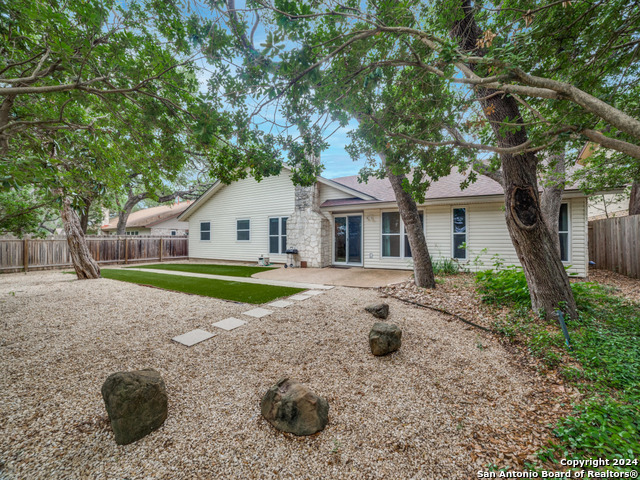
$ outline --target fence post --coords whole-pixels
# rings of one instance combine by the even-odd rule
[[[160,240],[159,253],[159,261],[162,262],[163,260],[163,239],[161,236]]]
[[[24,272],[27,273],[28,271],[28,266],[29,260],[28,258],[29,254],[28,243],[28,238],[25,237],[23,243],[23,258]]]
[[[125,237],[125,264],[128,264],[128,238]]]

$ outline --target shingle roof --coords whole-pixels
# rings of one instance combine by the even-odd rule
[[[171,205],[163,205],[139,210],[130,214],[127,221],[126,228],[147,228],[167,220],[174,218],[187,209],[192,201],[184,201]],[[117,229],[117,225],[119,217],[115,217],[110,220],[108,225],[102,227],[102,230],[108,231]]]
[[[425,195],[426,200],[462,197],[471,197],[493,195],[500,195],[504,193],[501,185],[495,181],[483,175],[478,175],[477,180],[464,189],[459,188],[461,184],[468,176],[454,169],[451,174],[431,183]],[[335,182],[370,195],[383,202],[395,202],[395,196],[391,185],[387,177],[382,179],[374,178],[369,178],[367,183],[359,183],[357,175],[331,179]],[[345,205],[361,203],[376,203],[370,201],[352,199],[348,200],[327,200],[322,206],[328,206]],[[577,188],[572,185],[568,185],[565,190],[573,190]]]

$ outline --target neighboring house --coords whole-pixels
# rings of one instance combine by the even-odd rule
[[[190,226],[189,250],[191,258],[248,261],[257,261],[260,256],[267,255],[274,264],[287,262],[286,248],[296,248],[299,252],[299,259],[310,267],[339,266],[358,266],[369,268],[412,269],[411,253],[389,180],[370,178],[367,184],[358,183],[357,176],[330,179],[320,178],[313,187],[297,187],[292,184],[290,170],[285,168],[279,176],[268,177],[259,182],[250,177],[225,186],[217,182],[179,216],[179,220],[188,221]],[[520,264],[506,227],[502,186],[483,175],[463,191],[459,187],[464,177],[456,172],[433,183],[428,190],[424,204],[420,205],[429,251],[434,258],[454,259],[473,270],[492,267],[497,254],[506,265]],[[571,267],[568,271],[586,277],[588,259],[587,236],[587,199],[578,189],[565,189],[559,222],[563,262]]]
[[[589,221],[615,217],[627,216],[629,211],[629,196],[625,191],[624,193],[612,194],[610,193],[594,195],[589,197],[588,208],[588,217]]]
[[[191,202],[187,201],[169,205],[165,205],[139,210],[130,214],[127,221],[126,228],[126,235],[155,235],[159,236],[180,235],[187,235],[189,230],[189,223],[187,222],[178,220],[178,216],[188,208]],[[107,225],[102,226],[102,232],[109,234],[116,234],[119,217],[111,218]]]

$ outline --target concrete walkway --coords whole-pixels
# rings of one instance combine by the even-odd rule
[[[324,268],[279,268],[254,274],[253,278],[264,280],[298,282],[313,282],[328,285],[373,288],[406,281],[410,278],[413,272],[409,270],[373,269],[359,267],[343,268],[328,267]]]
[[[133,268],[127,268],[127,270],[151,273],[157,273],[170,275],[214,279],[243,283],[258,284],[296,288],[322,290],[327,290],[334,287],[321,284],[309,283],[293,281],[274,280],[258,278],[242,277],[206,274],[168,270]]]

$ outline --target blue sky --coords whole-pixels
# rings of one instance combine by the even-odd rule
[[[326,140],[330,147],[321,154],[321,160],[325,168],[321,176],[327,178],[334,178],[352,175],[356,175],[365,164],[365,160],[353,161],[351,157],[344,148],[349,142],[348,132],[356,127],[356,123],[353,119],[347,127],[338,129]],[[260,25],[255,33],[254,42],[257,48],[266,40],[266,33],[263,25]],[[206,82],[210,77],[204,70],[198,77],[203,89],[207,89]],[[206,17],[212,15],[204,5],[198,5],[195,9],[201,15]],[[282,117],[276,113],[273,117],[280,123],[286,123]],[[236,2],[236,8],[240,9],[244,8],[244,1],[240,0]],[[272,127],[270,124],[263,124],[260,128],[267,131]],[[269,108],[267,107],[264,113],[264,117],[269,117],[274,112],[268,112]],[[327,128],[327,134],[335,129],[335,123],[333,128]],[[240,59],[233,59],[238,64],[242,63]],[[289,46],[295,48],[295,45],[289,43]],[[212,68],[209,64],[205,68]],[[298,133],[290,132],[291,134],[295,135]]]

